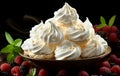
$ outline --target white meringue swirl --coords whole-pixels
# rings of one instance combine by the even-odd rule
[[[63,7],[58,10],[54,12],[54,18],[58,21],[62,23],[67,24],[71,23],[77,20],[79,17],[77,13],[76,9],[72,8],[68,3],[65,3]]]
[[[84,26],[89,30],[90,34],[90,38],[94,36],[95,34],[95,32],[92,24],[88,18],[87,17],[84,23]]]
[[[50,21],[46,21],[44,27],[43,25],[39,31],[39,37],[44,41],[48,43],[53,44],[61,42],[63,39],[63,34],[61,30],[56,26],[55,25],[54,23]]]
[[[90,33],[89,29],[87,29],[81,21],[78,21],[78,23],[76,25],[72,26],[69,28],[68,29],[66,33],[67,34],[69,39],[73,41],[81,41],[89,39]]]
[[[55,56],[56,60],[71,60],[79,58],[79,57],[81,54],[81,48],[79,46],[72,42],[67,40],[65,40],[59,45],[58,45],[55,51]]]
[[[52,50],[46,46],[44,42],[41,40],[30,38],[29,38],[25,40],[21,46],[21,47],[24,51],[28,51],[33,53],[36,54],[51,54],[52,52]]]
[[[42,26],[44,26],[43,21],[42,21],[37,25],[36,25],[33,27],[32,28],[30,31],[30,37],[38,38],[39,36],[39,31]]]
[[[86,46],[84,49],[82,49],[81,57],[92,57],[97,56],[103,53],[104,53],[108,46],[107,42],[99,35],[95,35],[93,39],[91,39],[91,40]]]

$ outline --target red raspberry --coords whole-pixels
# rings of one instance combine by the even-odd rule
[[[18,66],[14,66],[11,70],[11,74],[14,76],[21,76],[20,71],[20,67]]]
[[[115,64],[116,63],[118,65],[120,65],[120,58],[116,58]]]
[[[48,76],[48,72],[44,69],[40,69],[38,75],[39,76]]]
[[[110,68],[111,66],[109,62],[107,61],[103,61],[105,62],[102,62],[101,66],[102,64],[102,66]]]
[[[57,76],[68,76],[67,73],[67,71],[62,69],[62,70],[59,71]]]
[[[88,72],[87,72],[83,70],[84,71],[80,71],[78,75],[79,76],[89,76]]]
[[[118,32],[118,28],[115,26],[111,26],[111,32],[115,32],[114,33]]]
[[[109,41],[113,42],[117,42],[118,40],[117,34],[115,33],[110,33],[108,38],[109,40]]]
[[[99,69],[99,73],[102,74],[104,74],[104,72],[107,72],[105,71],[110,72],[111,72],[110,68],[106,67],[102,66],[104,67],[100,67]]]
[[[112,65],[111,72],[113,73],[117,73],[115,74],[120,75],[120,66],[118,65],[114,65],[113,67]]]
[[[111,54],[110,56],[110,60],[111,62],[115,62],[117,58],[118,57],[114,54]]]
[[[105,26],[102,28],[102,32],[103,31],[107,33],[111,32],[110,31],[110,26]]]
[[[9,66],[11,65],[7,63],[3,63],[0,65],[0,69],[2,72],[6,72],[10,71],[11,66]]]
[[[14,60],[15,63],[19,65],[21,65],[22,61],[23,63],[23,58],[20,56],[16,56]]]
[[[23,61],[21,64],[21,65],[26,66],[30,68],[30,63],[27,61]]]

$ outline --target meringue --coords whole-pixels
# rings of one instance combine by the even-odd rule
[[[51,54],[52,52],[52,50],[46,46],[44,42],[43,41],[39,39],[40,40],[36,39],[38,40],[32,38],[28,38],[28,40],[27,38],[21,46],[21,48],[25,51],[31,52],[35,54]]]
[[[22,50],[23,50],[25,55],[29,56],[36,59],[47,59],[64,60],[75,60],[83,58],[87,58],[94,57],[98,56],[104,53],[108,47],[108,45],[106,41],[99,35],[95,33],[93,26],[89,19],[86,16],[86,19],[83,23],[83,21],[79,19],[79,16],[75,8],[71,7],[68,3],[65,3],[63,7],[54,12],[54,16],[53,17],[46,20],[44,24],[42,20],[39,24],[38,24],[31,28],[29,38],[25,40],[21,46]]]
[[[58,10],[54,12],[54,17],[57,21],[65,24],[69,24],[77,20],[79,17],[77,13],[76,9],[72,8],[68,3],[65,3],[63,7]]]
[[[104,53],[108,46],[107,42],[99,35],[95,35],[89,42],[85,47],[86,48],[82,49],[82,52],[81,57],[94,57],[100,55]]]
[[[73,41],[81,41],[89,39],[90,33],[89,29],[87,29],[83,23],[79,22],[79,23],[69,28],[68,28],[66,33],[69,39]]]
[[[56,60],[74,60],[78,58],[79,58],[79,57],[81,54],[81,50],[79,46],[72,42],[67,40],[63,41],[60,45],[58,45],[55,51],[55,56]]]

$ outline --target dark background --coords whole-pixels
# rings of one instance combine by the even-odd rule
[[[84,21],[86,18],[87,17],[88,17],[90,21],[91,21],[93,25],[101,23],[100,22],[99,20],[100,16],[104,16],[107,22],[111,16],[116,15],[116,20],[114,24],[118,26],[120,25],[120,5],[118,1],[119,0],[41,0],[39,1],[24,1],[18,2],[20,1],[8,2],[9,1],[4,2],[0,2],[0,48],[6,45],[7,43],[4,36],[4,32],[6,31],[10,33],[13,37],[14,38],[22,38],[23,40],[27,38],[28,38],[29,34],[30,33],[28,33],[32,26],[33,26],[38,23],[34,22],[36,21],[28,20],[24,20],[24,16],[27,15],[37,18],[38,20],[42,20],[44,21],[49,18],[53,17],[54,15],[53,13],[64,5],[65,2],[68,2],[72,7],[76,8],[77,11],[79,15],[80,19]],[[8,20],[11,20],[12,23],[8,22]],[[14,26],[16,28],[11,27],[10,25]],[[17,28],[18,30],[14,29]]]

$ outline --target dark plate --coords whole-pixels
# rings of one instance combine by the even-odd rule
[[[37,67],[51,69],[59,69],[66,68],[64,69],[77,68],[83,68],[96,65],[97,64],[102,60],[108,55],[111,53],[111,48],[109,47],[107,48],[105,53],[100,55],[96,57],[87,58],[83,58],[79,60],[48,60],[34,59],[24,55],[25,54],[20,53],[21,56],[31,61],[33,65],[35,65]]]

